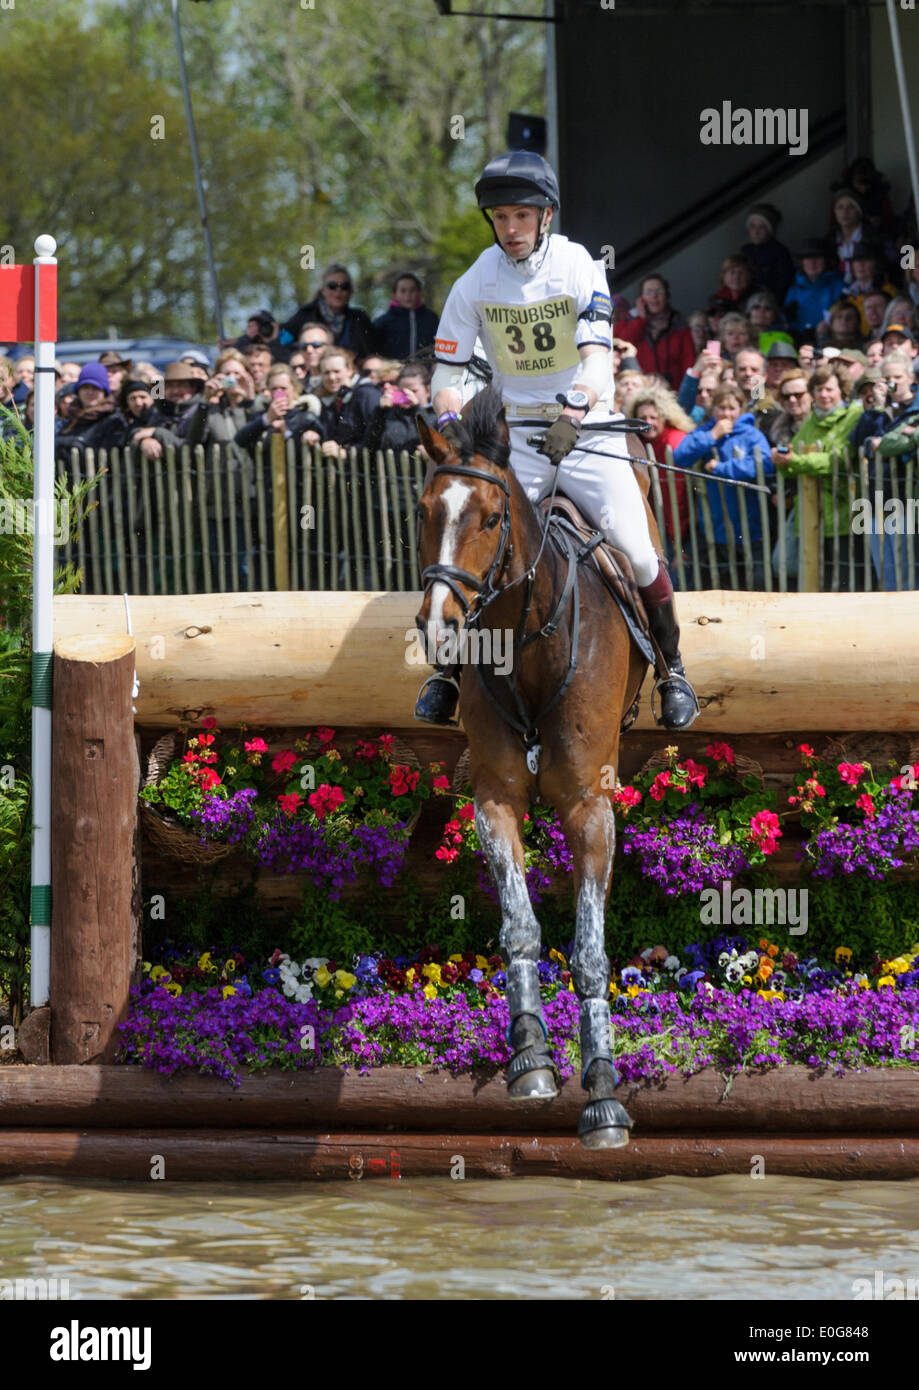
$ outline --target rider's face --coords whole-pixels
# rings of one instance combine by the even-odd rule
[[[497,237],[501,248],[515,260],[526,259],[533,251],[539,238],[540,220],[545,215],[546,219],[545,228],[547,232],[551,222],[552,210],[529,206],[500,206],[493,209],[491,213]]]

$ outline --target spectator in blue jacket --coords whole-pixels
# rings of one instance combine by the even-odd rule
[[[420,349],[433,345],[439,320],[437,315],[423,304],[423,287],[419,277],[407,271],[396,275],[392,285],[393,297],[386,312],[373,321],[378,350],[381,356],[403,361],[416,354]]]
[[[813,329],[827,320],[830,306],[844,294],[844,279],[837,270],[829,268],[828,248],[823,240],[815,238],[805,242],[798,254],[800,269],[784,303],[785,314],[790,327],[799,335],[806,329]]]
[[[767,478],[774,476],[775,469],[768,440],[756,426],[754,414],[745,411],[744,391],[736,385],[721,385],[712,395],[712,416],[685,438],[674,451],[674,464],[688,468],[704,460],[704,471],[714,478],[733,478],[751,482],[757,482],[754,449],[759,449],[764,472]],[[742,560],[741,542],[745,534],[754,547],[754,588],[763,587],[764,576],[762,555],[755,548],[762,536],[759,500],[756,495],[730,486],[726,490],[727,507],[735,538],[735,559]],[[728,564],[728,542],[719,489],[714,483],[707,488],[719,563]],[[700,501],[699,514],[700,526],[704,525]]]

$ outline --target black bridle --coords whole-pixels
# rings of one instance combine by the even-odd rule
[[[585,543],[568,520],[548,514],[542,525],[542,539],[535,559],[524,573],[503,586],[498,583],[513,553],[510,537],[510,488],[505,478],[467,465],[438,465],[430,475],[447,474],[476,478],[500,486],[504,493],[498,543],[489,568],[483,579],[455,565],[435,564],[427,567],[421,575],[425,596],[436,582],[446,583],[462,606],[467,629],[478,627],[486,608],[500,595],[505,594],[517,583],[526,583],[522,613],[514,638],[511,671],[505,676],[492,675],[507,682],[516,706],[516,717],[504,707],[490,688],[480,663],[475,668],[485,695],[504,720],[523,736],[530,772],[537,773],[540,749],[538,725],[564,696],[577,669],[580,619],[580,597],[577,581],[578,567],[603,539],[599,533]],[[572,598],[573,606],[568,668],[560,686],[535,717],[530,715],[522,698],[516,676],[518,652],[540,637],[550,637],[555,633]],[[566,579],[549,620],[533,632],[526,632],[532,605],[537,568],[550,533],[568,564]],[[474,592],[475,598],[471,604],[459,587],[460,583]],[[550,498],[555,496],[558,484],[557,470]]]

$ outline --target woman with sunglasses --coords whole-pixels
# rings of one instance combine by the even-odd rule
[[[297,341],[304,326],[311,323],[322,324],[330,331],[334,345],[348,348],[359,362],[376,348],[375,335],[369,316],[364,310],[350,305],[353,284],[347,268],[338,263],[333,263],[324,271],[319,293],[310,301],[298,309],[281,327],[281,342],[287,345]]]

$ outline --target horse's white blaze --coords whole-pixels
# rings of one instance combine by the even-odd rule
[[[456,478],[441,496],[446,508],[446,519],[438,561],[442,565],[453,565],[459,523],[472,488],[468,484]],[[451,591],[448,585],[438,581],[432,586],[430,614],[426,627],[425,636],[428,655],[432,655],[446,633],[443,611],[444,602]]]

